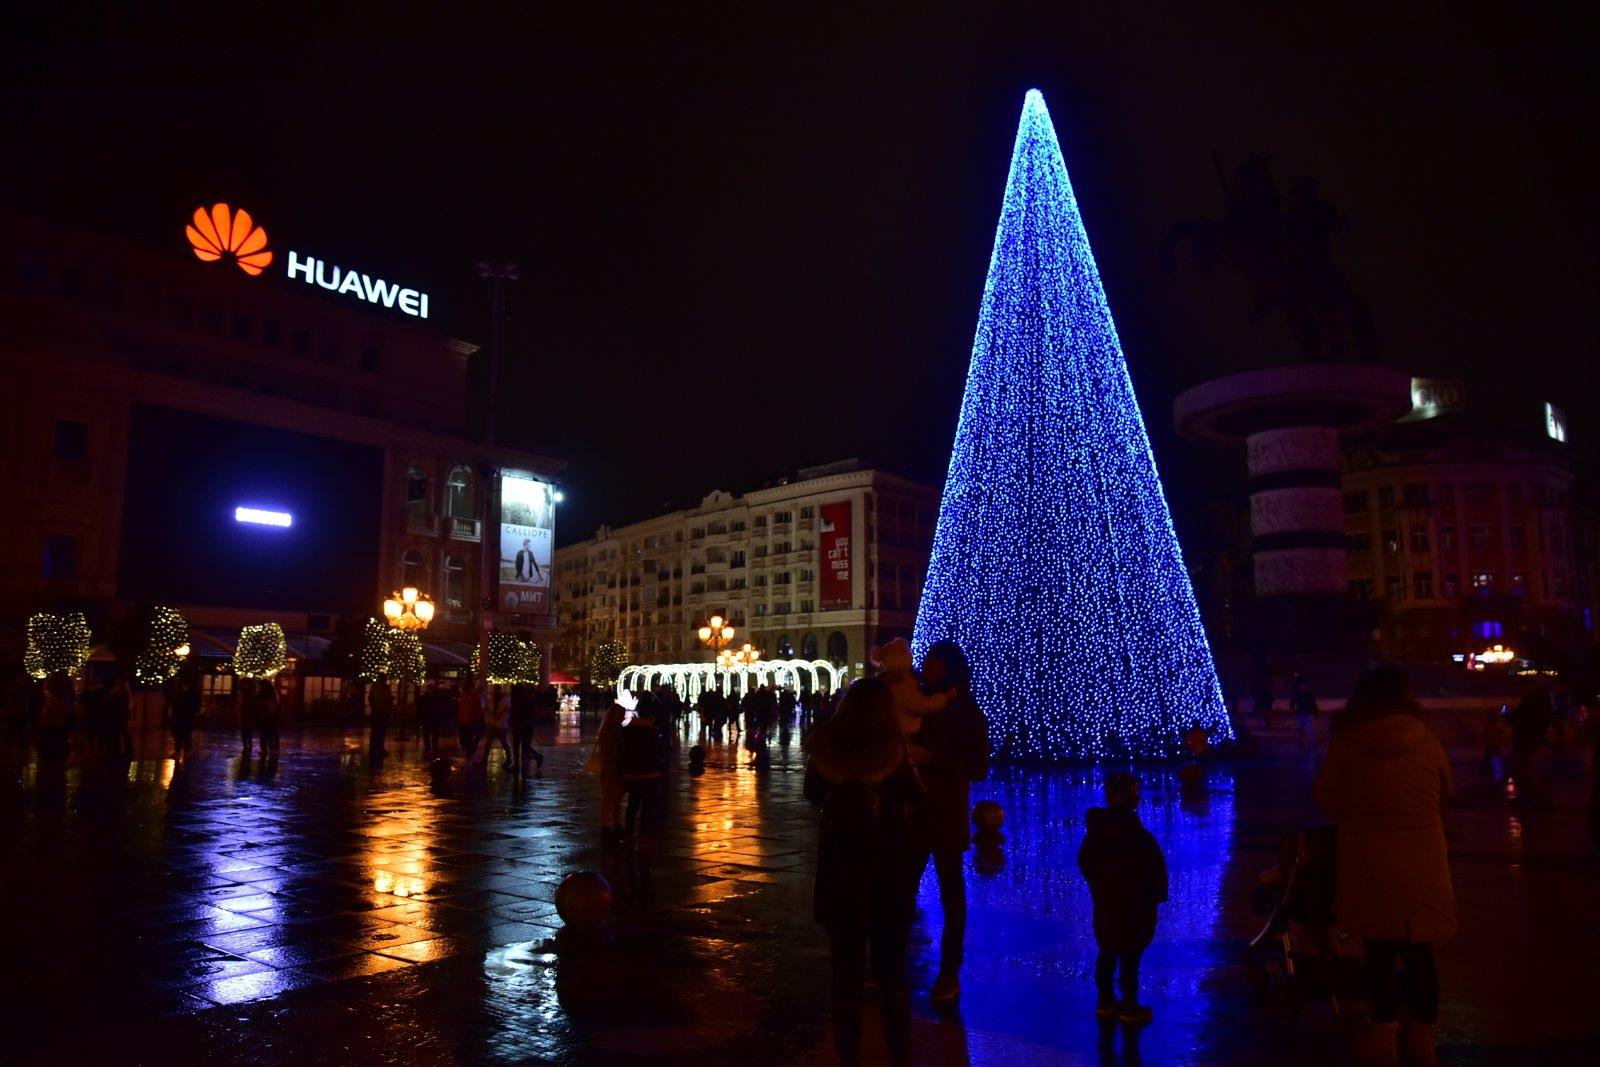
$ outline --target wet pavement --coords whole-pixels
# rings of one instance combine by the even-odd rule
[[[830,1064],[826,944],[810,913],[814,813],[803,800],[797,740],[773,741],[771,771],[753,770],[746,751],[713,742],[703,776],[674,770],[661,839],[646,857],[600,845],[595,781],[581,770],[589,739],[570,721],[544,743],[545,773],[520,785],[495,762],[485,775],[431,775],[411,742],[395,741],[381,770],[368,766],[361,736],[324,729],[287,732],[278,766],[242,763],[226,730],[206,732],[188,769],[155,757],[157,734],[140,739],[150,756],[122,766],[83,761],[59,779],[9,761],[0,788],[4,1003],[12,1052],[23,1062],[188,1063],[219,1056],[235,1062]],[[1156,1021],[1141,1032],[1095,1024],[1087,891],[1074,865],[1085,807],[1100,801],[1095,771],[1001,770],[974,792],[1006,809],[1002,852],[968,855],[970,919],[960,1009],[936,1012],[924,996],[937,965],[938,897],[930,869],[912,945],[918,1063],[1342,1063],[1347,1033],[1320,1001],[1291,1026],[1272,1020],[1250,990],[1242,945],[1260,926],[1249,895],[1282,827],[1309,821],[1312,762],[1283,734],[1267,734],[1268,757],[1210,767],[1202,784],[1181,787],[1170,768],[1143,771],[1142,815],[1167,852],[1172,892],[1141,974]],[[1463,936],[1440,951],[1442,1061],[1468,1064],[1598,1062],[1600,1043],[1592,1005],[1600,986],[1600,872],[1585,834],[1584,769],[1574,755],[1555,765],[1556,806],[1525,809],[1475,781],[1469,735],[1451,736],[1465,790],[1449,821]],[[552,900],[563,876],[575,870],[602,870],[620,891],[617,912],[600,940],[564,934]]]

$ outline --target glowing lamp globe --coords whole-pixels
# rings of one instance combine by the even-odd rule
[[[711,637],[712,631],[709,626],[703,626],[698,629],[698,634],[701,641],[709,641]]]
[[[558,914],[567,926],[576,930],[588,932],[598,930],[611,912],[613,900],[612,888],[603,876],[595,872],[574,872],[566,876],[558,886],[555,899]]]
[[[726,641],[731,641],[734,636],[735,631],[732,626],[724,626],[721,630],[721,638]]]
[[[393,599],[386,599],[384,603],[384,613],[386,618],[393,619],[397,618],[404,612],[404,606],[400,601]]]
[[[417,603],[414,608],[414,611],[420,621],[426,624],[431,622],[434,616],[435,610],[435,606],[432,601],[425,600]]]

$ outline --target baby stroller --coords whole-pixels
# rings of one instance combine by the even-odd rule
[[[1333,930],[1336,859],[1336,826],[1318,825],[1302,832],[1288,831],[1278,839],[1278,865],[1264,871],[1254,893],[1254,912],[1270,916],[1262,929],[1247,945],[1245,964],[1255,990],[1265,999],[1272,1013],[1291,1025],[1297,1021],[1307,1000],[1326,995],[1336,1018],[1359,981],[1359,968],[1345,945],[1345,936]]]

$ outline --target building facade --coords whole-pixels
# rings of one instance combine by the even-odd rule
[[[1370,607],[1374,644],[1384,654],[1429,660],[1500,643],[1545,659],[1593,637],[1594,613],[1586,608],[1574,518],[1574,475],[1567,457],[1564,421],[1558,435],[1550,433],[1544,413],[1512,408],[1486,420],[1464,410],[1433,414],[1424,409],[1383,431],[1374,442],[1348,452],[1343,479],[1343,506],[1352,597]]]
[[[708,661],[713,657],[695,633],[708,617],[721,614],[737,629],[736,644],[751,642],[768,658],[827,659],[854,675],[865,670],[869,648],[894,636],[910,636],[931,548],[938,505],[937,492],[923,485],[851,462],[801,470],[795,478],[739,496],[720,491],[709,493],[699,505],[623,527],[601,527],[593,538],[557,549],[554,598],[562,635],[556,666],[581,672],[595,644],[620,641],[633,664]]]
[[[493,526],[493,470],[513,469],[551,480],[562,464],[546,456],[479,443],[465,434],[468,358],[475,349],[406,318],[275,276],[254,277],[226,262],[200,263],[179,243],[165,252],[135,247],[41,220],[4,216],[0,284],[6,327],[0,346],[0,376],[12,401],[0,478],[18,518],[0,531],[0,580],[7,642],[15,644],[25,617],[38,610],[83,610],[95,628],[127,606],[152,602],[177,606],[195,626],[223,635],[245,624],[277,620],[304,649],[324,647],[338,619],[380,615],[383,595],[412,584],[434,596],[439,610],[425,637],[431,656],[451,664],[475,641],[482,616],[482,551]],[[497,618],[495,625],[522,627],[548,644],[555,630],[546,599],[544,612]],[[279,530],[235,523],[238,506],[281,508],[289,518]]]

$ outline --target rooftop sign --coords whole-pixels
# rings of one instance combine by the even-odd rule
[[[257,225],[247,211],[218,202],[209,209],[198,206],[185,230],[191,249],[197,258],[207,262],[230,260],[248,275],[257,276],[274,261],[273,253],[267,248],[268,237],[265,229]],[[287,275],[338,293],[352,295],[366,302],[400,310],[409,315],[424,319],[429,316],[429,295],[415,289],[398,286],[345,266],[334,266],[323,260],[291,250],[288,254]]]

